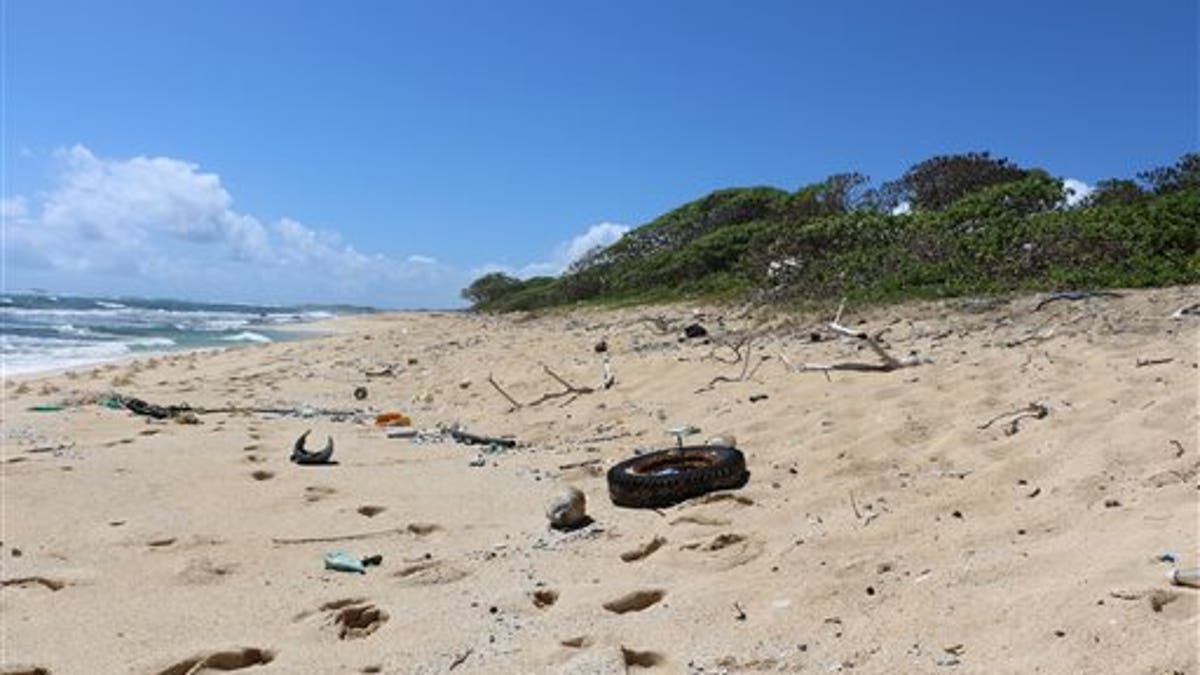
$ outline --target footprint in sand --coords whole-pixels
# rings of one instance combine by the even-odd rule
[[[661,536],[657,536],[652,539],[629,551],[624,552],[620,554],[621,560],[625,562],[633,562],[644,559],[655,552],[665,544],[667,540]]]
[[[691,514],[678,517],[670,521],[670,525],[692,524],[713,527],[724,527],[733,523],[730,519]]]
[[[218,563],[206,557],[198,557],[189,561],[178,575],[185,585],[207,585],[219,582],[230,575],[236,569],[236,565],[232,563]]]
[[[659,653],[651,651],[638,651],[622,646],[621,649],[624,663],[627,668],[632,667],[650,668],[658,665],[664,662],[665,658]]]
[[[37,666],[21,665],[15,665],[13,666],[6,666],[0,667],[0,675],[52,675],[49,669]]]
[[[257,470],[251,473],[252,478],[257,481],[263,481],[268,480],[274,477],[275,473],[271,471],[263,470]]]
[[[324,617],[324,627],[332,631],[342,640],[366,638],[389,620],[389,614],[363,598],[346,598],[325,603],[316,610],[303,612],[294,617],[294,621],[301,621],[318,613]]]
[[[266,458],[256,454],[250,454],[245,456],[245,461],[252,463],[261,463],[266,461]]]
[[[335,488],[327,486],[309,486],[305,488],[305,494],[304,498],[306,502],[317,502],[337,493]]]
[[[260,448],[260,444],[254,443],[243,446],[243,450],[248,452],[256,450]]]
[[[253,647],[211,652],[194,656],[174,664],[158,672],[154,675],[192,675],[212,671],[228,671],[239,670],[253,666],[269,664],[275,659],[275,651]]]
[[[148,547],[155,548],[161,548],[170,546],[176,542],[176,537],[165,537],[146,542]]]
[[[593,640],[585,635],[560,640],[560,645],[571,648],[577,649],[587,647],[593,644]]]
[[[369,518],[372,518],[386,510],[386,507],[373,505],[364,505],[355,510],[359,514]]]
[[[676,550],[670,552],[667,560],[669,564],[689,569],[726,570],[746,564],[762,555],[766,545],[759,539],[735,533],[723,533],[714,537],[695,540],[683,544]]]
[[[539,609],[545,609],[555,604],[559,597],[558,591],[551,589],[539,589],[530,594],[531,600],[534,606]]]
[[[618,598],[601,604],[606,610],[619,614],[644,610],[660,602],[665,596],[665,591],[653,589],[632,592]]]
[[[442,561],[430,560],[406,566],[392,575],[400,580],[405,585],[419,586],[448,584],[466,578],[471,572],[458,566]]]

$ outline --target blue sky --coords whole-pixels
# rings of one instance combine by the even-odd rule
[[[367,2],[0,0],[3,6],[5,283],[7,287],[270,302],[343,301],[393,307],[453,305],[459,289],[482,271],[555,272],[577,252],[716,188],[762,183],[792,189],[836,172],[858,170],[881,182],[934,154],[982,149],[1088,183],[1170,163],[1197,146],[1197,2],[822,2]]]

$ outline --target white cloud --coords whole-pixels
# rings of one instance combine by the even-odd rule
[[[891,215],[903,215],[911,213],[911,203],[907,201],[903,201],[891,210]]]
[[[1069,208],[1076,206],[1083,201],[1095,191],[1094,187],[1080,180],[1072,178],[1067,178],[1063,180],[1065,206]]]
[[[28,209],[26,201],[23,197],[10,198],[0,199],[0,217],[6,222],[25,218],[28,213]]]
[[[608,222],[601,222],[590,227],[583,233],[553,247],[548,260],[530,263],[516,269],[497,264],[487,264],[473,271],[475,277],[492,272],[501,271],[523,279],[538,276],[555,276],[560,274],[572,264],[597,247],[605,247],[614,243],[630,230],[629,226]]]
[[[56,153],[58,169],[53,187],[32,203],[21,195],[2,200],[7,238],[4,260],[19,278],[21,270],[40,271],[39,285],[70,285],[84,291],[143,293],[181,292],[200,297],[234,293],[233,299],[293,301],[353,301],[386,304],[452,304],[459,273],[429,257],[414,255],[406,260],[360,252],[335,232],[310,227],[288,217],[266,224],[254,216],[234,211],[232,198],[216,174],[203,172],[195,164],[167,157],[101,158],[80,144]]]

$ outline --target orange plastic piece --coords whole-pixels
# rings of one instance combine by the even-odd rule
[[[411,426],[412,423],[410,418],[402,413],[394,412],[378,414],[375,419],[375,425],[380,427],[389,426],[401,426],[406,427]]]

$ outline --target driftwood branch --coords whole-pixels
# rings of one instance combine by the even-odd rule
[[[930,363],[929,359],[915,354],[902,358],[897,358],[887,351],[879,342],[879,337],[873,337],[867,333],[849,328],[840,323],[846,300],[843,299],[833,320],[826,327],[836,334],[860,340],[879,357],[882,363],[842,362],[829,364],[811,363],[803,363],[798,366],[792,365],[790,361],[784,359],[790,370],[798,372],[811,371],[844,371],[885,372]]]
[[[728,362],[733,363],[741,362],[742,366],[740,374],[733,378],[722,375],[716,376],[705,386],[697,389],[695,393],[710,391],[719,383],[726,382],[739,382],[751,379],[764,362],[770,359],[770,355],[760,355],[754,367],[750,369],[751,357],[753,350],[753,343],[757,336],[751,335],[740,341],[738,347],[729,346],[739,355],[738,361]],[[744,354],[741,352],[744,347]]]
[[[541,364],[544,371],[552,378],[565,388],[561,391],[547,393],[527,403],[522,404],[504,390],[490,373],[487,380],[512,406],[510,412],[524,407],[534,407],[551,400],[569,397],[562,405],[568,405],[581,395],[595,393],[595,389],[591,387],[581,387],[571,383],[544,364]],[[605,388],[611,387],[611,372],[608,368],[607,358],[605,364]]]
[[[360,410],[312,408],[303,407],[285,408],[255,407],[230,406],[218,408],[199,408],[185,409],[184,412],[191,412],[198,415],[209,414],[243,414],[247,413],[310,416],[350,416],[360,414]]]
[[[563,391],[544,394],[537,399],[526,404],[531,407],[536,406],[547,401],[564,397],[570,395],[570,399],[562,405],[568,404],[576,398],[581,395],[593,393],[595,390],[590,387],[580,387],[572,384],[566,380],[544,364],[542,364],[543,370],[551,377],[564,387]]]
[[[273,544],[281,545],[336,542],[358,540],[398,534],[403,534],[407,532],[406,528],[388,528],[390,529],[344,535],[317,537],[300,537],[296,538],[274,537],[271,540]]]
[[[1005,435],[1015,435],[1019,430],[1019,420],[1029,417],[1041,419],[1049,415],[1049,408],[1044,402],[1033,402],[1017,411],[1006,412],[996,416],[976,428],[984,431],[998,421],[1008,418],[1005,428]]]
[[[1118,298],[1123,297],[1120,293],[1109,291],[1104,291],[1084,292],[1075,291],[1069,292],[1052,293],[1049,297],[1042,300],[1035,306],[1034,311],[1039,311],[1044,307],[1054,302],[1061,300],[1070,300],[1068,301],[1082,300],[1094,297],[1111,297]]]
[[[748,358],[749,352],[748,346],[752,343],[756,336],[752,334],[743,336],[735,342],[722,339],[711,349],[709,353],[700,359],[702,361],[711,359],[723,363],[731,365],[739,363]],[[733,351],[733,357],[723,357],[716,352],[723,348]]]
[[[521,404],[504,390],[492,375],[491,373],[488,373],[487,379],[488,383],[498,391],[508,402],[512,404],[512,409],[515,410],[521,407]]]
[[[1170,317],[1174,320],[1182,320],[1188,316],[1200,316],[1200,303],[1193,303],[1177,309]]]

